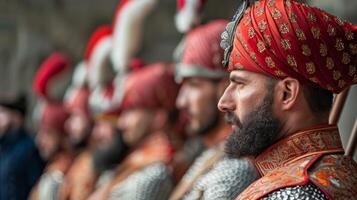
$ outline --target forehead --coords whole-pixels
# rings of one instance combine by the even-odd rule
[[[249,71],[245,70],[233,70],[230,72],[230,76],[229,76],[232,82],[232,79],[239,79],[247,81],[253,81],[262,82],[266,83],[266,82],[268,79],[269,78],[265,75]]]

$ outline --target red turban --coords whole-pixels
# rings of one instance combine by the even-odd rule
[[[188,77],[197,77],[218,78],[222,78],[227,76],[227,72],[223,69],[222,65],[223,51],[219,46],[220,42],[220,35],[223,31],[228,22],[225,20],[217,20],[204,25],[200,26],[194,29],[188,33],[184,41],[184,43],[181,61],[177,66],[176,77],[179,81],[183,78]]]
[[[162,108],[167,110],[171,110],[175,108],[175,100],[178,93],[179,86],[175,83],[173,75],[173,70],[172,66],[162,63],[156,63],[147,66],[141,69],[136,70],[129,74],[126,80],[124,87],[124,94],[123,101],[121,106],[121,110],[135,108],[155,108],[153,109]]]
[[[345,88],[357,82],[356,65],[357,44],[356,35],[357,27],[325,12],[316,8],[290,0],[262,0],[257,2],[246,10],[235,31],[233,47],[229,60],[229,70],[239,69],[243,69],[272,76],[279,79],[289,76],[297,79],[304,84],[312,84],[336,93],[340,92]],[[222,38],[225,37],[223,33]]]

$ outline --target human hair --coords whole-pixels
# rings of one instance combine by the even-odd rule
[[[329,113],[332,107],[333,99],[333,93],[330,91],[316,86],[304,85],[303,88],[303,93],[311,111],[317,116],[323,115],[324,114]]]

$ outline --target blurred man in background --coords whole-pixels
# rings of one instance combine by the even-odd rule
[[[229,159],[223,157],[223,145],[225,138],[229,135],[231,130],[225,123],[223,117],[216,108],[219,98],[222,94],[227,83],[227,74],[224,70],[221,63],[223,56],[223,52],[219,46],[220,40],[220,35],[228,22],[224,20],[217,20],[204,25],[199,26],[190,31],[187,35],[182,47],[183,51],[181,60],[177,67],[176,79],[183,81],[176,104],[178,108],[188,115],[188,119],[187,132],[193,137],[200,137],[204,150],[194,162],[184,176],[172,195],[170,199],[232,199],[255,179],[258,175],[251,162],[247,159]]]
[[[44,163],[40,157],[40,156],[33,140],[30,135],[26,130],[24,126],[24,121],[26,114],[26,98],[23,96],[0,96],[0,107],[0,199],[13,199],[18,200],[23,199],[27,199],[31,189],[35,184],[42,173]]]

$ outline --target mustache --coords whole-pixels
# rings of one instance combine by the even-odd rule
[[[243,126],[241,122],[237,116],[232,112],[226,112],[225,116],[224,117],[225,121],[229,124],[238,126],[240,128],[244,127]]]

